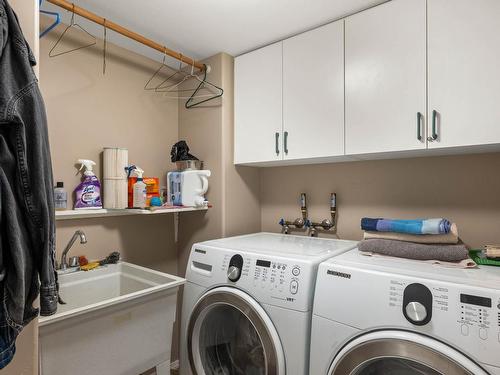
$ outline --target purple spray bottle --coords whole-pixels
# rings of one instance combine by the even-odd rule
[[[81,164],[80,171],[85,168],[82,182],[75,188],[75,200],[74,209],[102,209],[101,191],[101,186],[99,181],[93,171],[93,166],[97,164],[94,161],[85,159],[79,159],[77,163]]]

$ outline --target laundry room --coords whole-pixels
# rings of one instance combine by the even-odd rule
[[[444,0],[218,1],[0,0],[0,289],[4,302],[0,307],[0,374],[18,375],[500,375],[500,114],[497,107],[500,100],[500,3],[494,0]]]

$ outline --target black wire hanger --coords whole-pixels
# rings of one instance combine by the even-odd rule
[[[201,104],[218,98],[223,96],[224,90],[220,87],[217,86],[206,80],[207,76],[208,67],[204,63],[204,75],[203,79],[186,102],[184,107],[187,109],[195,107]],[[206,87],[210,87],[215,89],[218,91],[214,95],[204,99],[196,101],[196,95],[201,89]],[[200,78],[196,77],[198,80]]]

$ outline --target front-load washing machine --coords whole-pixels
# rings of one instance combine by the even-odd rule
[[[308,369],[311,315],[316,274],[318,265],[325,260],[355,247],[357,242],[267,233],[253,234],[204,242],[193,245],[186,271],[187,282],[184,288],[181,324],[180,374],[215,375],[305,375]]]
[[[310,364],[310,375],[482,375],[500,375],[500,269],[486,266],[473,269],[446,268],[428,263],[403,259],[362,255],[358,250],[352,250],[319,265],[313,311]]]

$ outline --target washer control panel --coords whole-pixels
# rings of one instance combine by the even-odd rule
[[[258,294],[259,298],[268,299],[273,303],[282,306],[289,306],[297,303],[304,303],[300,300],[306,295],[308,278],[305,276],[311,272],[305,272],[303,264],[280,258],[268,258],[261,256],[246,255],[242,255],[241,273],[236,281],[230,280],[233,285],[248,289],[254,294]],[[229,276],[233,276],[235,272],[233,263],[236,255],[227,253],[224,257],[221,269]]]
[[[290,294],[295,295],[298,293],[299,283],[300,266],[296,265],[291,266],[290,264],[277,261],[272,261],[261,259],[256,259],[253,277],[253,285],[262,287],[283,294]]]
[[[295,259],[277,255],[269,256],[248,252],[241,252],[202,246],[196,246],[191,253],[188,267],[186,271],[186,279],[193,283],[210,288],[216,286],[225,285],[238,288],[246,292],[259,302],[300,311],[310,311],[312,307],[317,266],[306,259]]]
[[[272,292],[277,296],[283,297],[289,295],[294,296],[298,294],[300,285],[300,265],[287,262],[262,259],[255,259],[255,265],[253,269],[252,280],[253,286],[266,289]]]

